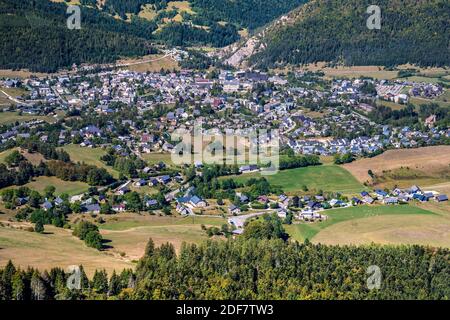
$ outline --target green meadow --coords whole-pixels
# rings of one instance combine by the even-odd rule
[[[316,234],[329,227],[338,223],[357,219],[361,219],[380,216],[399,215],[423,215],[436,216],[435,213],[420,208],[407,205],[384,206],[361,206],[324,211],[324,214],[328,216],[328,219],[322,222],[293,224],[285,227],[287,231],[293,239],[303,242],[306,239],[312,240]]]
[[[71,144],[63,147],[62,149],[66,151],[70,156],[71,160],[74,162],[83,162],[87,164],[96,166],[100,168],[104,168],[112,175],[116,178],[119,176],[118,172],[111,167],[107,166],[107,165],[99,159],[106,154],[106,151],[100,148],[91,148],[81,147],[78,145]]]
[[[345,194],[350,194],[357,193],[366,188],[360,183],[345,169],[336,165],[330,164],[325,165],[292,169],[280,171],[274,175],[262,176],[259,172],[239,175],[231,177],[239,182],[244,182],[252,178],[257,178],[264,177],[272,184],[282,187],[285,192],[292,192],[301,191],[304,185],[310,190],[321,190],[331,192],[339,192]]]

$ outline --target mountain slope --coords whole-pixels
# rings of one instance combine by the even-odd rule
[[[242,4],[234,0],[200,0],[178,1],[156,0],[66,0],[62,2],[58,0],[0,0],[0,30],[2,37],[0,44],[0,69],[28,69],[41,72],[53,72],[64,67],[69,67],[74,63],[109,63],[126,56],[139,56],[154,52],[150,43],[166,44],[170,46],[203,46],[222,47],[240,40],[239,30],[245,33],[270,21],[279,15],[289,11],[306,0],[247,0]],[[67,4],[81,5],[81,30],[69,30],[66,25],[67,13]]]
[[[0,0],[0,32],[2,36],[0,43],[0,69],[15,69],[26,68],[32,71],[47,72],[53,72],[62,67],[68,67],[75,63],[79,64],[84,62],[99,63],[111,62],[122,56],[131,56],[144,55],[154,51],[149,44],[147,35],[156,28],[147,21],[137,21],[130,23],[119,21],[109,16],[99,13],[96,9],[83,8],[82,15],[82,30],[68,30],[66,22],[66,4],[52,3],[45,0],[23,0],[19,2],[15,0]]]
[[[323,61],[329,61],[343,63],[350,65],[392,65],[410,63],[421,65],[434,65],[441,66],[450,64],[450,52],[449,48],[450,40],[450,2],[446,0],[428,0],[424,1],[410,0],[380,0],[376,3],[381,7],[382,19],[381,30],[369,30],[366,25],[366,21],[369,16],[366,12],[368,6],[373,2],[369,0],[314,0],[294,11],[282,22],[275,23],[266,30],[258,40],[258,45],[249,59],[250,64],[266,67],[288,64],[305,64]]]
[[[178,21],[189,22],[205,26],[218,22],[235,24],[238,28],[247,28],[251,30],[262,26],[272,21],[279,16],[289,12],[308,0],[246,0],[242,1],[230,0],[190,0],[178,1],[156,0],[104,0],[101,5],[99,0],[81,0],[82,4],[92,5],[96,3],[100,9],[113,15],[117,15],[123,19],[127,19],[131,15],[136,15],[140,13],[144,10],[153,12],[153,15],[147,15],[148,20],[153,20],[161,24],[161,19],[167,19],[171,20],[176,17]]]
[[[271,22],[276,18],[296,8],[300,5],[308,1],[309,0],[247,0],[243,1],[229,0],[190,0],[195,11],[197,11],[200,16],[213,20],[220,21],[225,21],[237,24],[238,26],[252,30],[265,25]]]

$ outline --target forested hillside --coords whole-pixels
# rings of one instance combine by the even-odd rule
[[[68,30],[66,23],[68,16],[66,3],[57,3],[46,0],[0,0],[0,31],[2,35],[0,46],[0,68],[15,69],[27,68],[33,71],[53,72],[62,67],[68,67],[75,63],[104,63],[111,62],[122,56],[140,56],[153,52],[150,43],[163,43],[173,46],[206,46],[222,47],[237,41],[240,37],[238,31],[242,28],[252,29],[265,24],[301,4],[305,0],[249,0],[242,2],[227,0],[212,1],[206,0],[196,0],[172,2],[163,0],[81,0],[81,30]],[[142,15],[144,8],[152,14]]]
[[[292,13],[290,22],[284,24],[278,24],[270,29],[261,41],[265,48],[253,56],[251,61],[260,66],[272,66],[278,64],[306,64],[321,61],[344,63],[351,65],[384,65],[389,66],[407,63],[413,63],[426,66],[437,66],[450,65],[450,23],[450,2],[446,0],[430,0],[426,1],[404,0],[381,0],[376,3],[381,9],[381,30],[369,30],[365,24],[369,16],[365,11],[374,1],[366,0],[314,0]]]
[[[75,63],[79,64],[83,62],[98,63],[112,62],[121,56],[145,55],[153,51],[147,40],[156,26],[147,21],[136,19],[131,23],[120,21],[101,13],[96,10],[84,7],[82,13],[82,30],[68,30],[66,23],[66,4],[52,3],[46,0],[25,0],[21,1],[9,0],[0,0],[0,30],[2,37],[0,44],[0,68],[9,68],[13,69],[26,68],[34,71],[53,72],[62,67],[68,67]]]
[[[194,9],[197,9],[199,15],[210,20],[221,21],[225,21],[237,24],[242,27],[252,29],[263,26],[278,17],[292,10],[308,1],[309,0],[247,0],[243,1],[227,0],[190,0]]]
[[[192,12],[191,17],[184,15],[188,20],[193,18],[196,22],[203,21],[202,25],[208,25],[212,22],[225,22],[235,24],[239,27],[253,29],[264,25],[272,21],[276,18],[294,9],[309,0],[247,0],[243,1],[227,0],[188,0],[183,2],[192,7]],[[101,10],[114,14],[116,14],[127,20],[126,14],[139,14],[145,5],[150,5],[156,13],[161,13],[161,10],[172,10],[173,2],[162,0],[106,0]],[[81,0],[81,4],[92,4],[98,0]]]
[[[58,268],[43,273],[33,269],[19,270],[10,263],[0,272],[0,299],[24,299],[182,299],[450,299],[450,274],[449,253],[448,249],[434,249],[417,246],[391,247],[387,246],[339,247],[285,242],[281,240],[266,240],[249,237],[249,240],[209,241],[200,245],[183,245],[178,256],[170,243],[155,249],[152,240],[147,246],[145,256],[139,261],[136,271],[126,270],[119,274],[113,273],[110,277],[103,271],[97,271],[91,281],[81,272],[81,290],[69,290],[66,286],[68,274]],[[371,264],[381,269],[381,289],[369,290],[366,281],[372,275],[366,271]],[[260,235],[268,233],[261,229]]]

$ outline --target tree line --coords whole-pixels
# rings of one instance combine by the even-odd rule
[[[68,155],[65,151],[59,152],[50,152],[57,158],[62,157],[66,160],[52,160],[44,162],[41,161],[38,165],[34,166],[16,150],[5,158],[6,164],[0,163],[0,189],[14,185],[21,186],[31,181],[34,177],[45,176],[54,176],[65,181],[78,181],[85,182],[92,186],[104,186],[112,183],[114,179],[105,169],[83,163],[72,163]]]
[[[177,255],[173,245],[166,243],[157,248],[151,239],[135,270],[125,270],[119,274],[114,272],[109,277],[104,270],[97,270],[91,280],[86,275],[84,268],[80,268],[80,289],[69,289],[66,282],[71,274],[57,267],[43,272],[31,268],[19,269],[10,261],[0,272],[0,300],[104,299],[121,300],[136,299],[140,300],[155,299],[233,299],[278,299],[295,300],[304,299],[369,300],[412,299],[450,299],[449,277],[450,269],[448,249],[417,246],[328,246],[318,244],[291,242],[277,238],[263,239],[264,235],[273,233],[260,231],[254,233],[263,236],[241,238],[237,240],[217,241],[209,240],[199,245],[183,243]],[[382,275],[380,289],[370,290],[367,285],[367,268],[372,265],[379,266]]]

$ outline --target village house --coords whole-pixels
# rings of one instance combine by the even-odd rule
[[[119,203],[121,204],[114,205],[112,206],[112,210],[115,212],[125,212],[126,210],[126,205],[123,203]]]
[[[241,212],[240,208],[234,205],[231,205],[228,209],[228,211],[230,214],[237,215],[241,213]]]
[[[194,196],[189,200],[188,205],[189,205],[195,208],[202,207],[206,207],[208,205],[206,201],[197,196]]]
[[[99,214],[101,209],[99,204],[95,203],[96,204],[89,204],[84,206],[83,209],[84,212],[94,214]]]

